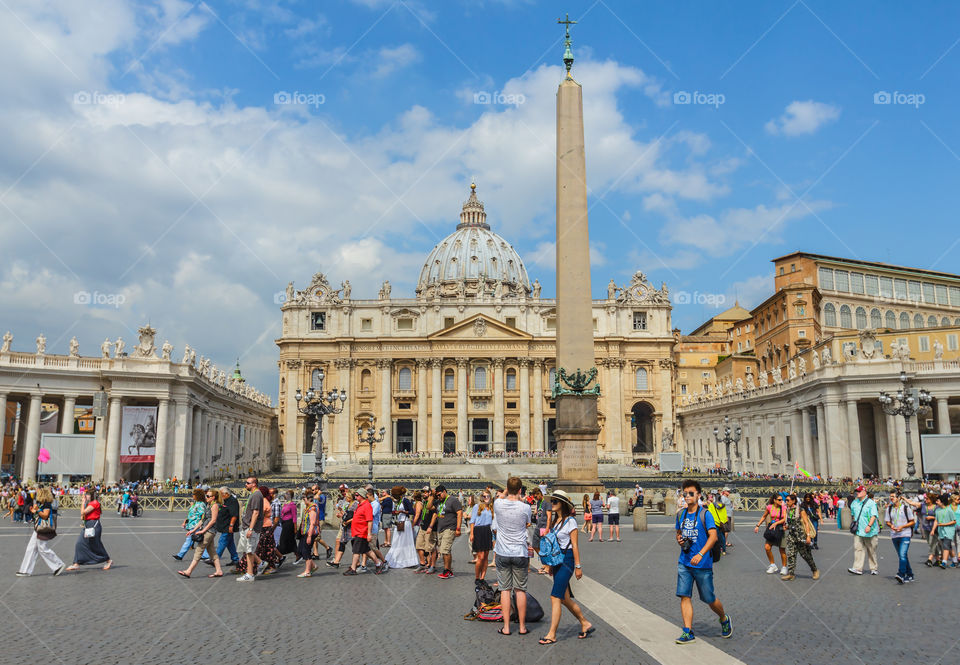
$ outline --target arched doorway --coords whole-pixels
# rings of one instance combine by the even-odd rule
[[[443,453],[446,455],[451,455],[456,453],[456,435],[453,431],[448,431],[443,434]]]
[[[506,452],[510,453],[514,453],[518,452],[518,436],[517,432],[510,431],[506,433],[505,438],[505,448]]]
[[[631,410],[632,416],[631,416],[633,431],[632,441],[633,445],[632,449],[634,454],[651,454],[655,452],[656,448],[653,438],[654,437],[653,426],[653,417],[654,409],[648,402],[637,402]]]

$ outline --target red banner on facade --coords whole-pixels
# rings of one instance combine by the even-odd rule
[[[120,455],[120,463],[153,463],[155,460],[155,455]]]

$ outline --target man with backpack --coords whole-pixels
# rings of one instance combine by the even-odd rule
[[[496,533],[495,554],[504,624],[498,631],[504,635],[510,635],[511,593],[515,593],[519,625],[519,634],[523,635],[529,632],[526,628],[527,590],[529,560],[533,553],[528,530],[531,523],[530,505],[520,500],[521,478],[511,476],[506,483],[506,497],[494,500],[494,526]]]
[[[709,605],[719,618],[722,637],[729,638],[733,632],[731,619],[726,615],[723,605],[715,596],[713,581],[713,562],[718,543],[717,528],[713,515],[699,504],[702,490],[699,482],[686,478],[680,487],[685,506],[677,515],[675,525],[677,542],[680,547],[676,595],[680,598],[684,632],[676,640],[676,644],[687,644],[694,641],[692,591],[695,583],[700,599]]]
[[[900,492],[895,490],[890,493],[890,501],[885,512],[885,522],[891,530],[891,539],[897,553],[899,561],[898,574],[894,577],[899,584],[903,584],[914,580],[913,572],[909,562],[908,553],[912,531],[916,523],[916,519],[913,510],[902,498]]]

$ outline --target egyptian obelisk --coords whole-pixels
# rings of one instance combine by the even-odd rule
[[[557,90],[556,232],[557,318],[556,332],[557,368],[555,384],[552,388],[556,403],[556,435],[558,443],[558,476],[556,486],[569,491],[591,491],[599,487],[597,441],[599,432],[597,402],[600,387],[596,380],[589,247],[588,216],[582,100],[582,89],[570,74],[573,61],[569,28],[574,21],[557,21],[566,25],[564,61],[567,73]]]

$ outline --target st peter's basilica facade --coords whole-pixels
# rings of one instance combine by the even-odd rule
[[[306,289],[296,290],[290,284],[282,309],[282,334],[279,345],[279,460],[282,470],[301,470],[302,454],[312,452],[313,419],[298,412],[295,395],[298,388],[306,392],[322,369],[325,390],[335,387],[348,395],[343,413],[325,418],[323,438],[326,454],[342,462],[366,459],[368,445],[357,440],[357,427],[385,427],[385,439],[373,449],[377,458],[409,453],[435,456],[477,452],[548,453],[556,449],[554,403],[556,300],[541,297],[539,280],[531,283],[522,260],[510,244],[492,231],[473,185],[455,231],[432,249],[422,268],[414,298],[393,298],[389,281],[383,284],[377,299],[353,299],[348,280],[335,290],[320,272]],[[666,287],[654,288],[639,271],[626,286],[609,285],[607,298],[592,301],[596,365],[601,390],[599,452],[602,459],[653,459],[673,431],[671,307]]]

